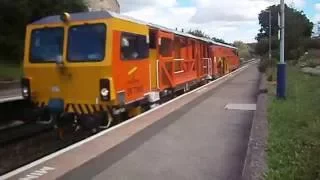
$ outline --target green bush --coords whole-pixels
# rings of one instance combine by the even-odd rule
[[[298,59],[296,64],[299,65],[307,66],[310,67],[314,67],[318,65],[320,65],[320,49],[310,49],[310,50]]]
[[[302,42],[304,43],[304,48],[307,49],[320,49],[320,39],[306,39]]]
[[[261,60],[258,66],[259,72],[265,73],[266,72],[268,68],[275,67],[276,65],[277,60],[273,58],[273,59],[270,60],[266,58],[261,58]]]
[[[267,81],[273,81],[273,74],[269,74],[267,78]]]

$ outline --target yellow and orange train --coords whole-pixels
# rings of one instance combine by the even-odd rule
[[[197,37],[149,23],[143,22],[111,12],[105,11],[101,12],[88,12],[58,15],[46,17],[32,23],[27,26],[25,45],[24,68],[24,77],[22,81],[22,92],[25,99],[31,102],[38,113],[37,116],[40,121],[54,121],[60,126],[68,122],[77,123],[86,128],[93,129],[100,126],[109,127],[118,116],[126,112],[128,116],[133,116],[139,113],[142,108],[151,107],[160,103],[162,99],[173,96],[176,92],[187,91],[191,88],[209,80],[225,75],[239,67],[239,58],[235,47],[215,42],[211,40]]]

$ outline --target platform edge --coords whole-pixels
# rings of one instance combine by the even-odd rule
[[[257,94],[257,109],[254,114],[252,122],[248,144],[247,150],[242,172],[242,180],[263,180],[267,171],[267,164],[266,160],[267,156],[266,150],[267,146],[268,133],[267,110],[267,104],[268,96],[265,90],[267,87],[267,82],[265,73],[260,73],[259,82],[259,86]]]

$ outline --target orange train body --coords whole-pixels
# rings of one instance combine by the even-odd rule
[[[83,124],[97,120],[91,120],[98,117],[103,118],[103,123],[106,118],[109,127],[113,118],[122,113],[128,113],[130,117],[139,113],[138,107],[150,107],[161,102],[164,97],[172,96],[177,92],[185,92],[194,86],[202,84],[212,79],[223,76],[239,67],[239,59],[236,48],[207,39],[193,36],[189,34],[169,29],[149,23],[139,21],[110,12],[88,12],[65,15],[61,18],[57,16],[47,17],[28,25],[26,33],[24,68],[25,76],[22,81],[22,90],[23,96],[37,107],[50,114],[45,118],[62,117],[67,114],[77,117]]]

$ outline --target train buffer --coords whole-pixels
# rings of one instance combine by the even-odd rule
[[[248,65],[221,79],[215,81],[199,89],[192,91],[169,102],[110,129],[99,133],[87,139],[4,175],[0,178],[15,179],[107,179],[131,179],[135,180],[150,179],[173,179],[177,180],[184,179],[240,179],[246,151],[256,100],[257,86],[259,77],[256,65]]]

